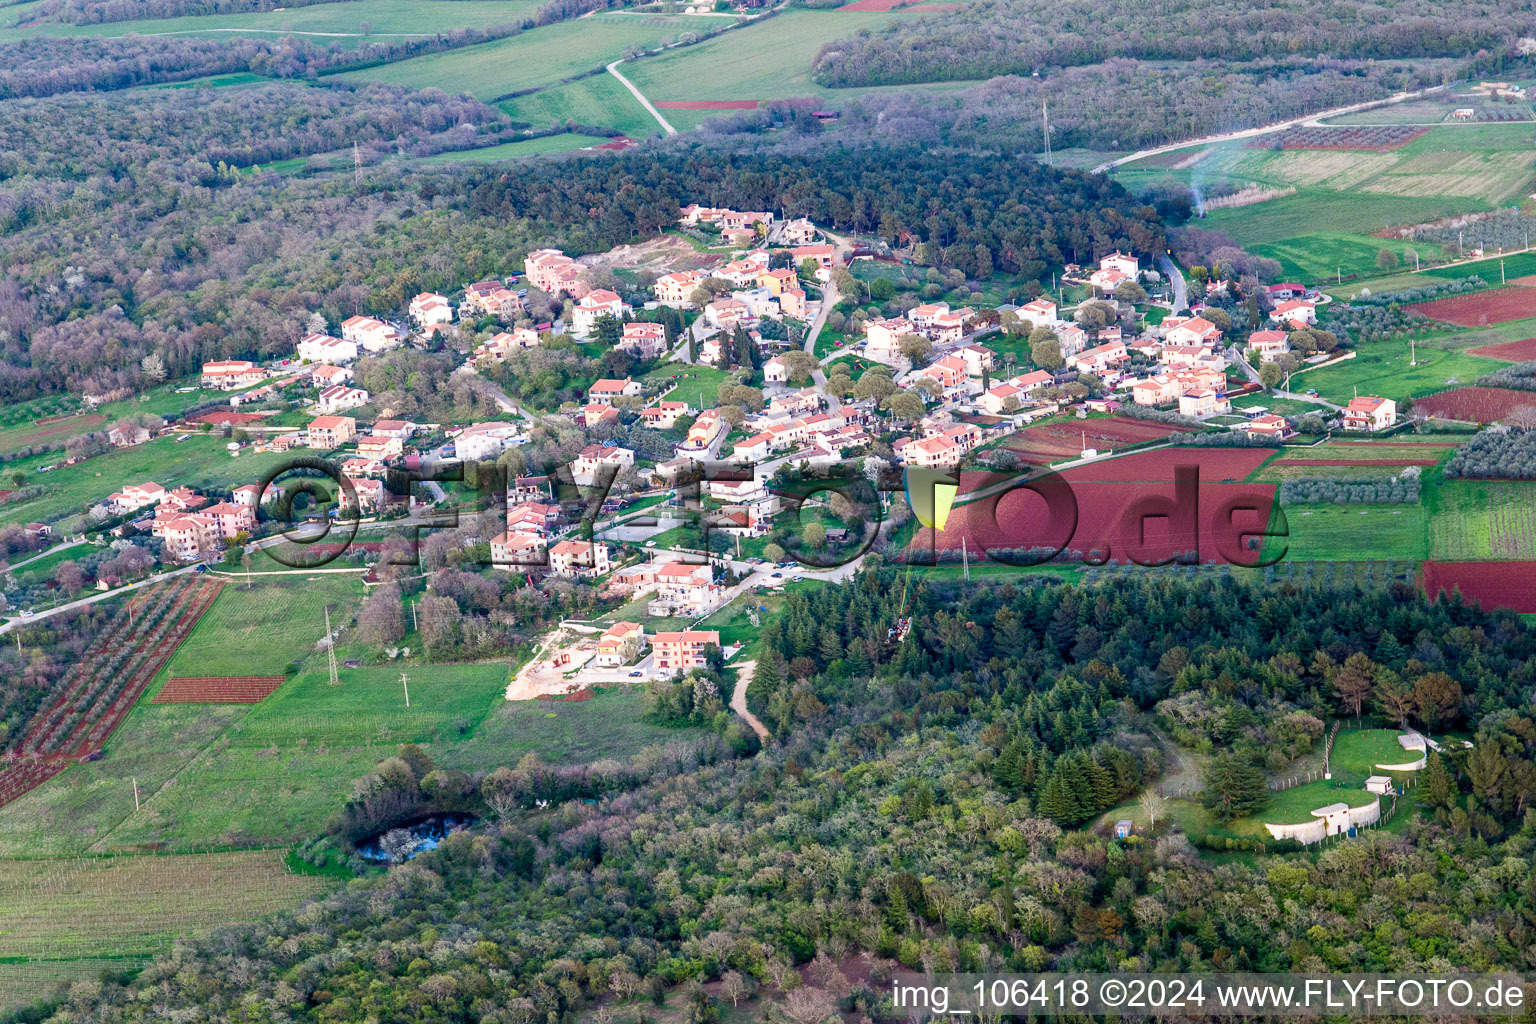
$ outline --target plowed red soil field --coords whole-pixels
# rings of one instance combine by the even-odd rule
[[[1508,416],[1516,409],[1528,406],[1536,406],[1536,392],[1527,392],[1509,389],[1469,386],[1417,399],[1414,408],[1430,415],[1486,424],[1498,421]]]
[[[1458,588],[1465,600],[1488,609],[1507,607],[1522,613],[1536,612],[1536,562],[1424,562],[1422,574],[1422,584],[1426,594],[1432,598]]]
[[[1405,307],[1433,320],[1471,327],[1536,317],[1536,287],[1506,287],[1465,295],[1459,295]]]
[[[151,702],[156,704],[171,703],[258,703],[284,683],[284,676],[243,676],[221,677],[206,676],[202,677],[171,677]]]
[[[1470,354],[1483,357],[1518,362],[1536,360],[1536,338],[1483,346],[1468,350]]]

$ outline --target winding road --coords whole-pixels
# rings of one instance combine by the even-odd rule
[[[624,63],[624,57],[607,65],[607,71],[624,86],[653,117],[667,135],[675,135],[679,133],[643,93],[629,80],[617,70],[619,64]]]

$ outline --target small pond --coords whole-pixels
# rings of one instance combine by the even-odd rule
[[[358,853],[363,859],[377,863],[388,863],[393,852],[397,860],[409,860],[421,852],[434,849],[449,835],[469,827],[477,820],[474,816],[465,814],[439,814],[402,825],[371,836],[357,844]]]

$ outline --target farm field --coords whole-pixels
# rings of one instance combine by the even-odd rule
[[[791,11],[690,47],[680,48],[624,65],[623,72],[650,100],[757,100],[816,95],[825,91],[810,78],[811,62],[821,46],[865,29],[875,29],[894,20],[923,16],[902,12],[834,11]],[[706,111],[669,111],[665,116],[680,129],[722,112]]]
[[[1469,386],[1435,394],[1416,402],[1416,409],[1432,416],[1486,424],[1499,421],[1518,409],[1536,406],[1536,393],[1491,387]]]
[[[1474,274],[1495,285],[1505,278],[1509,280],[1536,274],[1536,252],[1523,252],[1502,256],[1498,256],[1426,270],[1425,275],[1450,279],[1463,278]]]
[[[1432,598],[1459,590],[1464,600],[1489,609],[1506,607],[1520,613],[1536,613],[1536,566],[1536,562],[1425,562],[1422,568],[1422,584],[1426,594]]]
[[[1243,207],[1211,211],[1200,226],[1228,233],[1242,245],[1274,243],[1317,233],[1320,226],[1360,239],[1393,224],[1417,223],[1488,209],[1490,204],[1476,199],[1452,196],[1397,196],[1307,188],[1291,195]],[[1373,251],[1368,274],[1376,274]]]
[[[1439,247],[1421,242],[1408,245],[1400,241],[1391,241],[1359,234],[1329,232],[1305,235],[1274,242],[1255,244],[1251,248],[1255,254],[1279,260],[1282,270],[1281,275],[1284,280],[1300,280],[1307,283],[1328,281],[1339,275],[1356,275],[1377,272],[1377,256],[1384,247],[1411,265],[1412,261],[1405,256],[1407,248],[1413,248],[1423,257],[1438,255]]]
[[[103,428],[108,424],[107,418],[99,413],[80,413],[82,414],[42,418],[38,421],[27,421],[0,431],[0,454],[40,444],[53,444]]]
[[[69,977],[72,964],[87,970],[107,969],[110,961],[167,951],[177,939],[201,933],[235,920],[248,920],[291,908],[324,892],[332,883],[324,878],[295,874],[286,867],[283,850],[251,850],[176,856],[123,856],[58,859],[0,860],[0,1009],[4,1009],[9,975],[34,976],[51,968],[59,976]]]
[[[1430,558],[1435,561],[1458,562],[1489,560],[1536,560],[1536,483],[1470,480],[1453,480],[1442,483],[1430,496]]]
[[[1475,327],[1536,317],[1536,287],[1516,285],[1451,297],[1415,304],[1406,307],[1431,319],[1467,327]]]
[[[527,122],[537,128],[553,124],[601,125],[634,138],[641,138],[661,132],[658,123],[613,76],[605,73],[584,78],[565,84],[551,86],[534,93],[502,101],[496,105],[514,119]]]
[[[333,80],[352,81],[374,80],[417,88],[439,88],[452,93],[467,93],[485,102],[497,101],[517,91],[558,83],[565,78],[594,69],[622,56],[628,46],[655,47],[664,38],[675,36],[697,18],[643,18],[606,14],[544,26],[512,37],[332,76]]]
[[[1181,431],[1177,428],[1155,422],[1121,417],[1111,417],[1085,420],[1067,420],[1029,426],[1004,439],[1001,445],[1028,463],[1040,465],[1079,457],[1085,448],[1107,450],[1164,439]]]
[[[168,663],[165,674],[183,676],[214,675],[281,675],[286,667],[313,652],[324,631],[324,608],[330,606],[333,627],[339,628],[349,622],[360,606],[364,589],[357,574],[319,574],[311,576],[254,577],[249,590],[244,579],[232,580]]]
[[[46,485],[43,493],[29,500],[0,505],[0,523],[55,519],[102,500],[125,484],[152,480],[169,489],[184,485],[200,488],[220,489],[258,480],[264,472],[286,463],[291,457],[286,453],[246,451],[233,459],[224,449],[224,441],[216,436],[192,435],[179,444],[174,437],[158,438],[132,448],[116,449],[72,466],[62,466],[44,475],[36,474],[36,466],[60,462],[60,454],[38,456],[7,465],[7,471],[23,470],[34,484]]]
[[[1517,362],[1536,360],[1536,338],[1492,344],[1468,350],[1470,354],[1482,357]]]
[[[943,531],[923,527],[916,530],[906,550],[913,553],[960,550],[963,541],[970,552],[1007,548],[1053,548],[1065,542],[1066,551],[1105,555],[1123,561],[1133,554],[1144,560],[1155,560],[1198,549],[1201,561],[1233,560],[1223,554],[1239,554],[1233,529],[1260,532],[1269,521],[1275,490],[1274,485],[1239,483],[1273,453],[1268,449],[1179,448],[1140,453],[1066,470],[1061,475],[1070,484],[1076,506],[1076,526],[1064,518],[1052,521],[1043,497],[1020,488],[955,506]],[[1174,467],[1191,464],[1199,468],[1199,488],[1193,521],[1170,521],[1165,512],[1174,497]],[[967,474],[961,485],[970,490],[1010,478],[1007,474]],[[1138,535],[1134,509],[1144,501],[1158,502],[1140,509],[1146,517]]]
[[[1337,404],[1345,404],[1357,394],[1376,394],[1399,401],[1408,397],[1418,398],[1461,384],[1467,384],[1506,365],[1499,361],[1471,355],[1462,346],[1467,340],[1459,337],[1419,339],[1412,345],[1408,339],[1389,339],[1369,342],[1358,348],[1355,358],[1296,375],[1291,383],[1295,390],[1316,389],[1322,397]],[[1410,355],[1416,364],[1409,366]]]
[[[1273,558],[1284,548],[1286,561],[1354,561],[1423,560],[1428,554],[1426,509],[1420,505],[1339,506],[1284,506],[1288,537],[1267,539],[1264,553],[1266,558]]]
[[[397,36],[428,36],[463,28],[486,28],[530,19],[541,5],[539,0],[442,0],[428,5],[414,0],[350,0],[346,3],[331,3],[283,9],[81,25],[42,23],[0,29],[0,41],[11,41],[37,35],[83,36],[119,36],[131,34],[205,34],[217,36],[306,34],[331,37],[324,41],[352,47],[377,37],[381,42]]]

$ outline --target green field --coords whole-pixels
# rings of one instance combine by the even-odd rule
[[[1515,560],[1536,560],[1536,483],[1522,482],[1453,480],[1445,482],[1427,495],[1432,514],[1429,520],[1430,558],[1443,561]]]
[[[1324,780],[1298,785],[1271,795],[1267,805],[1254,819],[1255,823],[1295,824],[1311,820],[1314,809],[1333,803],[1345,803],[1353,807],[1360,807],[1377,800],[1377,796],[1363,789],[1363,773],[1359,779],[1351,777],[1356,773],[1335,771],[1333,780]]]
[[[1512,279],[1518,277],[1536,274],[1536,253],[1527,252],[1508,256],[1497,257],[1430,270],[1424,273],[1435,277],[1455,279],[1476,275],[1493,285],[1497,285],[1505,278]]]
[[[420,159],[418,163],[426,165],[438,164],[491,162],[580,149],[608,142],[607,138],[567,133],[542,137],[476,149],[444,153]]]
[[[1406,339],[1371,341],[1360,346],[1354,358],[1323,368],[1296,374],[1291,381],[1291,390],[1316,389],[1324,399],[1343,405],[1357,395],[1379,395],[1399,401],[1407,397],[1419,397],[1459,385],[1470,385],[1482,376],[1507,364],[1501,361],[1468,354],[1465,347],[1479,343],[1463,335],[1419,338],[1413,345]],[[1411,354],[1415,365],[1409,365]]]
[[[0,28],[0,41],[10,41],[35,35],[96,36],[191,34],[225,38],[242,35],[263,36],[292,34],[325,37],[321,42],[355,46],[371,40],[386,42],[405,36],[428,36],[463,28],[483,29],[502,24],[515,24],[531,17],[541,5],[540,0],[436,0],[430,4],[414,0],[349,0],[345,2],[266,11],[139,20],[92,25],[38,23],[19,28]],[[0,12],[7,24],[16,21],[15,7]]]
[[[1441,196],[1400,196],[1304,189],[1292,195],[1238,208],[1212,211],[1199,226],[1228,233],[1242,245],[1275,243],[1316,233],[1323,225],[1336,232],[1365,237],[1389,225],[1424,222],[1465,213],[1486,211],[1490,204],[1476,199]],[[1374,250],[1369,270],[1375,273]]]
[[[652,370],[640,378],[648,385],[670,383],[681,374],[672,390],[665,394],[665,399],[671,401],[685,401],[697,410],[713,407],[718,403],[717,395],[719,386],[733,378],[732,373],[715,367],[700,365],[673,364],[669,363]]]
[[[310,655],[323,632],[325,608],[330,607],[334,627],[351,620],[365,593],[359,574],[326,574],[307,576],[253,576],[249,588],[244,580],[229,581],[167,665],[165,676],[224,675],[281,675],[289,664]],[[150,697],[159,689],[152,687]]]
[[[209,435],[185,435],[185,441],[165,436],[131,448],[116,449],[72,466],[61,466],[43,475],[35,472],[37,466],[60,462],[61,454],[35,457],[6,466],[7,471],[20,468],[28,474],[29,484],[44,487],[44,493],[29,500],[0,505],[0,523],[51,519],[80,510],[82,506],[101,501],[124,485],[152,480],[169,489],[182,485],[216,490],[259,480],[263,473],[288,462],[293,457],[287,453],[245,451],[235,458],[225,451],[223,439]]]
[[[1401,764],[1416,760],[1418,755],[1405,750],[1398,741],[1399,732],[1395,729],[1346,729],[1338,734],[1333,749],[1333,764],[1347,770],[1369,774],[1381,774],[1375,764]]]
[[[1284,507],[1289,535],[1287,539],[1270,538],[1265,545],[1265,558],[1273,557],[1283,543],[1287,547],[1285,559],[1291,561],[1338,561],[1395,560],[1422,561],[1428,556],[1427,515],[1423,505],[1343,506],[1313,506]]]
[[[452,93],[467,93],[487,102],[502,99],[514,92],[554,84],[570,76],[593,70],[622,56],[628,47],[639,46],[649,49],[685,30],[685,19],[639,18],[610,14],[553,24],[500,40],[414,58],[335,76],[336,80],[375,80],[417,88],[439,88]]]
[[[567,84],[552,86],[535,93],[502,101],[497,105],[510,116],[538,128],[569,124],[607,127],[637,139],[660,133],[660,128],[656,121],[612,75],[605,73],[583,78]]]
[[[915,14],[836,11],[792,11],[768,18],[691,47],[676,49],[623,66],[623,73],[651,100],[757,100],[815,95],[825,91],[810,78],[811,62],[822,45],[896,20],[923,17]],[[666,110],[662,113],[680,129],[723,112]]]
[[[1379,273],[1377,258],[1383,249],[1390,251],[1402,262],[1412,267],[1413,260],[1405,254],[1410,248],[1418,252],[1421,259],[1439,256],[1439,247],[1425,243],[1408,244],[1361,235],[1341,233],[1317,233],[1290,238],[1277,242],[1255,244],[1250,248],[1255,254],[1279,260],[1281,267],[1281,277],[1285,280],[1312,282],[1342,275],[1367,275]]]

